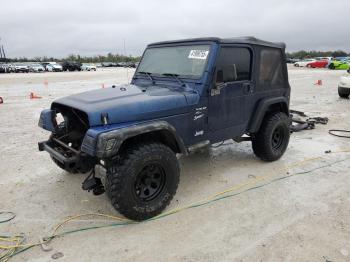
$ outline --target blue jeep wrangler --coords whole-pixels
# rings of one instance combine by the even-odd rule
[[[128,218],[135,220],[144,220],[157,215],[169,204],[177,189],[179,181],[179,167],[177,154],[188,154],[208,145],[229,139],[239,142],[244,141],[251,141],[253,150],[256,156],[265,161],[274,161],[282,156],[288,145],[290,133],[289,127],[290,123],[289,112],[290,88],[285,60],[285,44],[268,42],[251,37],[226,39],[214,38],[202,38],[160,42],[148,45],[137,68],[130,84],[91,91],[62,98],[53,102],[50,110],[43,110],[40,117],[39,126],[51,132],[49,140],[39,143],[39,150],[48,152],[55,163],[61,168],[71,173],[89,173],[83,184],[83,189],[92,190],[96,194],[104,193],[104,188],[100,178],[95,176],[95,165],[103,166],[106,171],[106,190],[115,209]]]

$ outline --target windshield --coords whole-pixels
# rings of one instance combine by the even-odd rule
[[[178,46],[170,47],[150,48],[146,50],[137,70],[137,72],[146,72],[155,75],[171,74],[181,76],[179,77],[200,78],[204,71],[208,57],[210,49],[210,45],[191,45],[189,46]]]

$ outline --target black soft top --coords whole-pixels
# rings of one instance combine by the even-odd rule
[[[208,37],[204,37],[202,38],[195,38],[185,39],[170,41],[165,41],[152,43],[148,45],[149,47],[154,46],[160,45],[175,44],[179,43],[196,42],[214,42],[222,44],[236,44],[234,43],[243,44],[248,44],[266,46],[276,48],[285,49],[286,46],[285,43],[279,42],[270,42],[258,39],[254,37],[240,37],[228,38]]]

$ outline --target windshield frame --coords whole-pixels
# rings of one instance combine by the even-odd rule
[[[138,74],[139,68],[144,58],[145,54],[149,49],[164,48],[170,47],[189,46],[200,46],[207,45],[209,48],[209,52],[202,72],[200,76],[190,75],[178,75],[177,77],[181,79],[196,80],[197,80],[201,79],[204,75],[207,70],[208,72],[208,67],[212,52],[213,52],[213,42],[203,41],[205,42],[191,42],[177,43],[173,43],[158,45],[149,45],[144,51],[141,59],[137,68],[135,72],[135,75],[140,75],[142,74]],[[174,78],[170,76],[166,76],[161,73],[152,73],[152,77],[167,78],[169,78],[174,79]],[[175,72],[165,72],[168,73],[172,74]]]

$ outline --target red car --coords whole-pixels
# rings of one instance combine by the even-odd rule
[[[310,68],[324,68],[328,65],[329,61],[327,60],[316,60],[318,61],[310,62],[309,64],[305,65]]]

